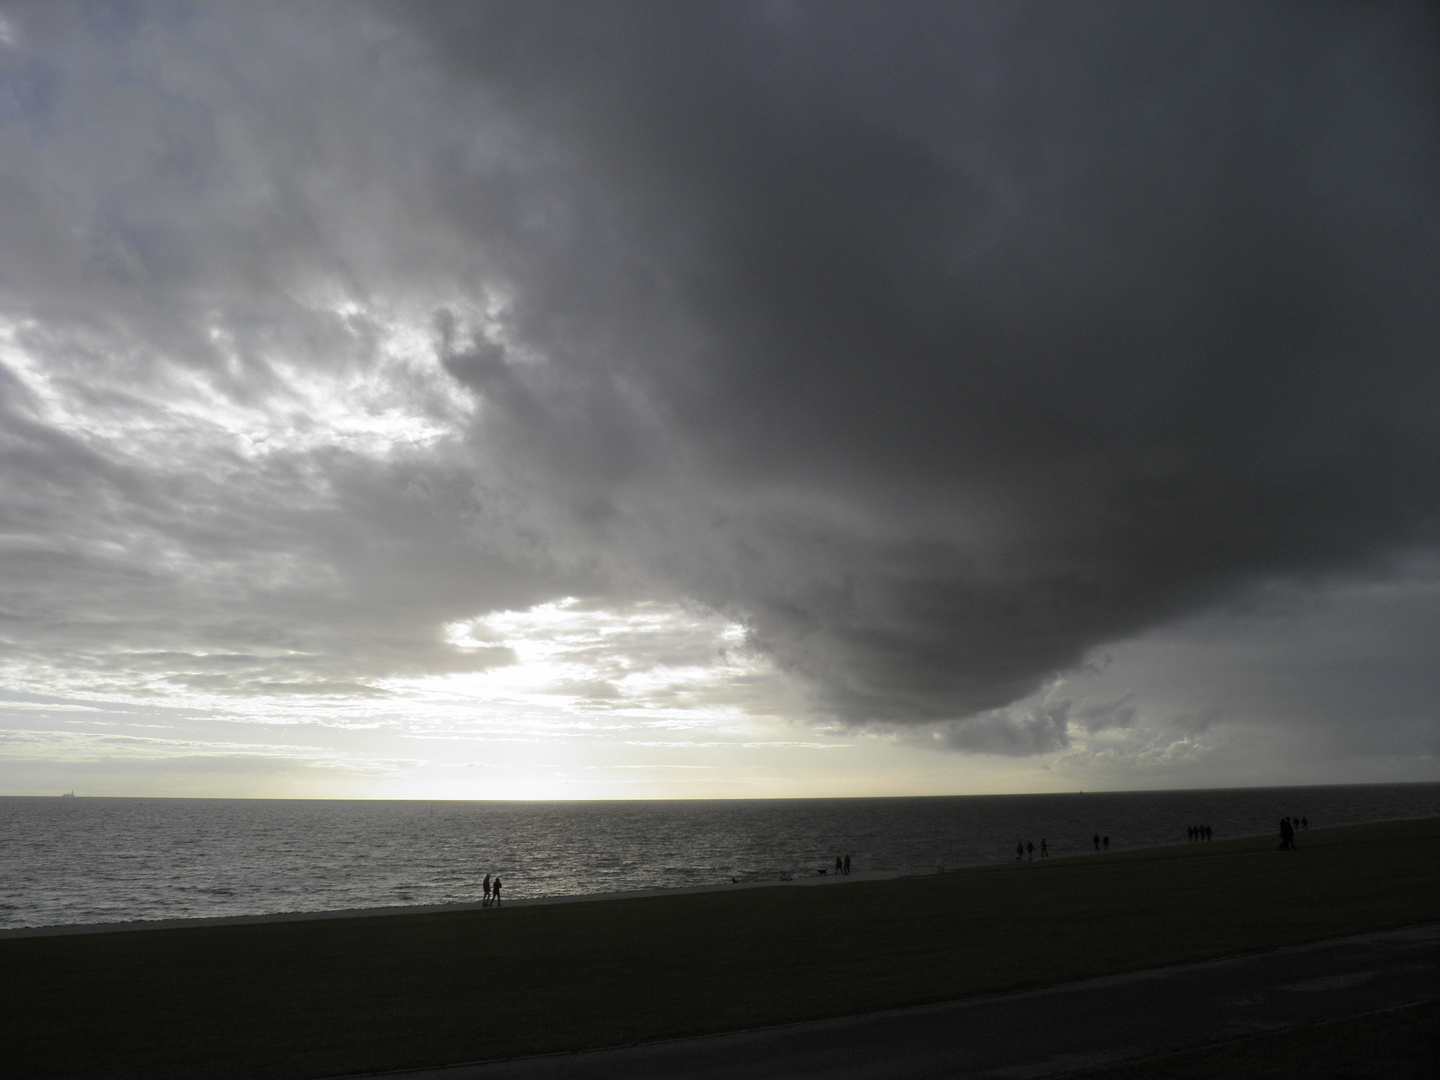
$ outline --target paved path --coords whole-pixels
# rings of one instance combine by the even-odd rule
[[[1354,1015],[1440,997],[1440,923],[1401,930],[1374,933],[1252,955],[1072,983],[1043,990],[868,1015],[618,1049],[385,1074],[395,1080],[672,1080],[943,1080],[1044,1077],[1298,1025]]]

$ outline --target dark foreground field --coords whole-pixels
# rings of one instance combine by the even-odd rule
[[[464,912],[0,940],[0,1034],[7,1066],[26,1077],[313,1077],[619,1044],[940,1001],[1183,962],[1440,919],[1440,819],[1304,832],[1299,852],[1279,853],[1273,840],[1244,840],[998,866],[932,877]]]
[[[1331,1022],[1306,1025],[1278,1033],[1254,1036],[1200,1049],[1072,1075],[1068,1080],[1328,1080],[1433,1080],[1440,1053],[1440,1003],[1433,1001]]]

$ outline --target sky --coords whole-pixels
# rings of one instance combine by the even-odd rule
[[[1440,16],[1431,4],[794,2],[84,3],[0,3],[0,794],[342,798],[712,798],[916,795],[1438,780],[1440,766]]]

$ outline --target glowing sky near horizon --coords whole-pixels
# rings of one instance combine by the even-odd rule
[[[1440,153],[1433,135],[1440,76],[1435,10],[1403,2],[1313,11],[1266,5],[663,4],[533,3],[223,5],[17,3],[0,10],[0,793],[362,798],[682,798],[945,794],[1440,779]]]

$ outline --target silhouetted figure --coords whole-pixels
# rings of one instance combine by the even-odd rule
[[[834,865],[834,871],[837,876],[843,872],[843,861],[841,857],[837,855]]]
[[[1302,830],[1308,831],[1308,817],[1301,817]]]
[[[497,907],[501,906],[501,890],[502,884],[501,880],[497,875],[492,884],[492,889],[493,905]]]
[[[1023,841],[1018,841],[1016,849],[1017,853],[1017,861],[1023,861],[1024,855],[1024,846]]]
[[[1294,830],[1288,818],[1282,818],[1280,821],[1280,833],[1281,839],[1280,850],[1285,851],[1294,849]]]
[[[491,879],[489,874],[487,873],[484,878],[482,886],[483,894],[482,907],[489,907],[491,899]]]
[[[843,874],[847,876],[849,875],[851,867],[851,856],[847,853],[844,858]]]
[[[1205,841],[1209,841],[1213,839],[1213,829],[1207,825],[1203,827]]]
[[[1028,861],[1033,861],[1035,848],[1033,841],[1027,843]]]
[[[1194,842],[1196,838],[1196,827],[1193,825],[1187,828],[1187,838],[1190,842]]]
[[[1040,852],[1042,858],[1048,857],[1048,848],[1046,839],[1043,837],[1040,845]]]
[[[1108,835],[1104,836],[1102,841],[1104,850],[1108,852],[1110,841]]]
[[[1095,851],[1099,852],[1101,845],[1101,839],[1098,833],[1093,836],[1093,842]]]

